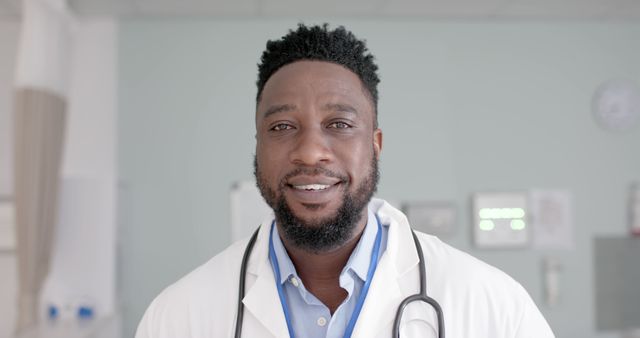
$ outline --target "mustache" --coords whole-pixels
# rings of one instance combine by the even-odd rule
[[[349,177],[345,175],[338,173],[322,167],[299,167],[289,172],[281,179],[280,184],[280,188],[284,188],[287,184],[286,182],[293,177],[301,175],[314,176],[322,176],[336,178],[343,182],[348,183],[349,181]]]

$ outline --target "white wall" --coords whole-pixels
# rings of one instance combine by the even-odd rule
[[[117,23],[113,20],[90,20],[78,22],[72,59],[67,126],[62,171],[63,178],[90,182],[90,196],[94,209],[81,215],[88,220],[82,232],[58,232],[70,236],[59,236],[55,245],[59,248],[52,258],[52,277],[48,283],[47,294],[85,283],[82,291],[97,293],[97,306],[106,312],[113,312],[117,306],[116,301],[115,254],[117,169],[116,140],[117,94],[116,90],[117,44]],[[10,170],[13,155],[10,146],[12,125],[8,123],[11,112],[11,99],[13,94],[14,68],[20,22],[0,22],[0,194],[11,194],[12,176]],[[16,286],[15,255],[0,253],[0,338],[8,337],[13,328]],[[68,270],[74,265],[82,266],[83,262],[94,265],[85,271]]]
[[[457,231],[449,242],[507,271],[528,289],[559,337],[603,338],[612,336],[595,332],[591,240],[598,234],[626,234],[625,214],[627,185],[640,177],[640,128],[624,134],[606,133],[595,124],[590,113],[591,94],[604,79],[624,77],[640,82],[640,24],[625,23],[499,22],[441,22],[361,20],[341,20],[359,36],[366,38],[380,65],[380,124],[384,133],[379,196],[395,200],[450,200],[458,209]],[[123,291],[125,310],[125,335],[130,336],[148,303],[164,287],[226,247],[230,240],[229,191],[232,182],[252,178],[256,65],[267,40],[282,36],[299,20],[137,21],[125,21],[120,28],[119,93],[120,173],[129,186],[123,234]],[[576,232],[574,251],[547,250],[481,251],[471,246],[469,195],[480,190],[520,190],[530,188],[566,188],[574,194]],[[554,309],[543,305],[541,265],[545,256],[556,257],[563,266],[561,277],[561,304]]]
[[[0,21],[0,195],[8,196],[12,194],[13,189],[11,181],[13,170],[12,144],[13,132],[13,122],[11,115],[13,100],[13,94],[14,72],[20,23],[16,21]],[[8,337],[15,320],[15,292],[17,285],[15,269],[16,260],[14,252],[0,252],[0,338]]]

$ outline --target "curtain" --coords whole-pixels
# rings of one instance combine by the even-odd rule
[[[42,90],[32,89],[22,89],[17,91],[15,105],[15,187],[16,227],[17,243],[19,287],[17,324],[16,329],[20,331],[32,326],[37,322],[38,310],[39,292],[48,273],[52,242],[54,233],[58,205],[57,201],[65,121],[65,100],[59,96]]]

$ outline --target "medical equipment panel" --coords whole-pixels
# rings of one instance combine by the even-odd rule
[[[478,193],[473,196],[473,232],[475,245],[480,248],[520,248],[525,247],[529,244],[529,240],[527,194],[523,192],[495,192],[491,193]]]

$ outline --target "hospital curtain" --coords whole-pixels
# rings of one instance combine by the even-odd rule
[[[48,273],[57,216],[58,203],[57,199],[63,150],[66,107],[66,87],[70,39],[69,16],[66,10],[66,2],[59,0],[23,0],[23,14],[17,61],[14,114],[15,131],[14,154],[14,193],[15,197],[18,270],[18,295],[16,331],[20,332],[37,324],[40,292],[44,281]]]
[[[19,290],[18,305],[18,321],[16,328],[20,330],[33,326],[37,322],[39,293],[48,272],[52,241],[54,233],[57,210],[57,199],[65,120],[65,100],[59,96],[42,90],[32,89],[21,89],[16,92],[15,117],[15,198],[16,208]]]

